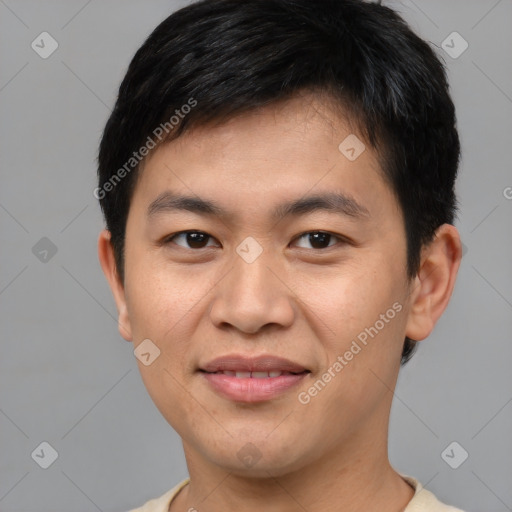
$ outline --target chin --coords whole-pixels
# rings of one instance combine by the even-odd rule
[[[306,463],[307,453],[298,453],[298,447],[305,448],[302,444],[294,442],[284,443],[277,438],[271,443],[269,439],[265,439],[266,435],[260,437],[248,436],[246,440],[236,440],[230,439],[229,443],[223,445],[221,452],[217,451],[212,453],[212,447],[208,448],[206,455],[210,462],[237,476],[249,478],[260,478],[279,477],[302,469]]]

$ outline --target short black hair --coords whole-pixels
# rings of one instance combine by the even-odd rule
[[[132,195],[147,152],[193,128],[211,122],[221,122],[244,112],[287,99],[302,91],[312,91],[329,97],[356,122],[361,136],[378,153],[384,176],[402,209],[407,242],[407,274],[410,279],[418,273],[422,246],[432,241],[436,228],[445,223],[452,224],[457,209],[454,188],[460,153],[454,106],[450,94],[444,65],[429,44],[416,35],[396,12],[385,6],[360,0],[201,0],[176,11],[157,26],[134,55],[122,82],[114,109],[106,124],[99,148],[98,161],[99,183],[94,195],[99,199],[111,237],[118,274],[123,282],[125,228]],[[401,363],[408,361],[415,349],[416,341],[405,337]]]

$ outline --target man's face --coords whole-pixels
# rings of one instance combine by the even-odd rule
[[[392,191],[382,178],[376,155],[368,146],[354,161],[350,142],[340,151],[338,147],[353,131],[324,104],[309,97],[301,97],[236,118],[219,126],[194,130],[156,151],[146,163],[136,187],[127,222],[125,248],[125,327],[136,347],[147,338],[162,352],[148,367],[138,362],[144,382],[158,409],[183,439],[186,452],[196,460],[235,472],[264,476],[282,474],[340,453],[372,449],[373,443],[386,441],[389,410],[406,329],[410,288],[406,275],[406,241],[402,215]],[[253,392],[246,376],[217,375],[213,377],[200,369],[220,356],[256,357],[261,355],[285,358],[308,371],[297,377],[286,374],[255,383]],[[274,216],[274,209],[286,203],[334,193],[342,194],[362,207],[346,201],[339,211],[306,208],[284,216]],[[168,192],[215,203],[227,213],[219,215],[170,208],[161,194]],[[170,236],[183,231],[200,232],[192,235]],[[269,392],[278,379],[280,388]]]

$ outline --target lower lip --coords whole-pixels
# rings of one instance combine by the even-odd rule
[[[295,375],[289,374],[276,377],[260,378],[239,378],[222,374],[201,372],[214,390],[223,396],[231,400],[242,402],[260,402],[270,400],[282,394],[299,383],[308,373],[303,373]]]

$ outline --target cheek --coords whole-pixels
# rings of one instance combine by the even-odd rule
[[[354,430],[383,403],[398,369],[403,341],[404,317],[405,313],[398,289],[388,280],[375,281],[376,276],[370,274],[331,282],[328,288],[324,290],[324,300],[315,303],[313,298],[309,303],[315,308],[323,322],[333,331],[321,339],[325,358],[321,369],[305,390],[311,401],[306,407],[312,417],[330,417],[339,429]],[[345,413],[340,416],[340,409]]]
[[[384,313],[394,303],[394,287],[388,278],[384,277],[382,272],[376,270],[367,264],[363,267],[356,264],[337,269],[332,269],[322,275],[318,274],[308,277],[301,277],[301,283],[298,294],[310,310],[314,311],[324,323],[328,333],[340,343],[350,339],[366,326],[371,325],[378,319],[380,313]]]
[[[406,318],[402,270],[400,264],[382,256],[374,259],[372,265],[367,264],[371,259],[366,260],[364,267],[355,265],[325,279],[314,279],[304,284],[303,292],[305,301],[321,321],[323,336],[318,335],[324,346],[325,358],[324,363],[327,368],[332,366],[340,355],[343,359],[343,381],[338,378],[338,384],[344,388],[347,384],[351,389],[349,395],[362,397],[368,390],[371,367],[379,376],[382,370],[384,380],[396,369],[403,343]],[[373,375],[374,385],[378,383]]]
[[[156,258],[150,254],[134,250],[126,260],[126,296],[128,312],[135,336],[154,337],[161,339],[169,337],[174,338],[173,331],[183,327],[186,317],[199,304],[213,285],[207,275],[201,276],[201,272],[196,268],[188,270],[180,269],[161,258]]]

